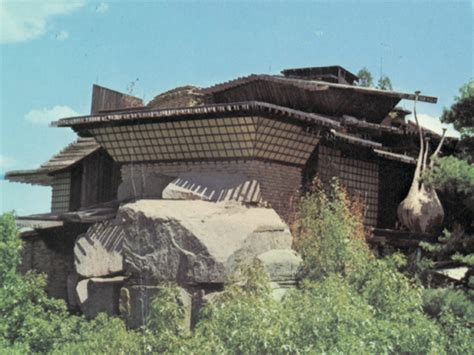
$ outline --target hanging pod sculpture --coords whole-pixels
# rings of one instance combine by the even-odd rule
[[[444,218],[444,212],[443,207],[434,188],[428,187],[422,182],[421,177],[423,173],[427,168],[433,166],[433,160],[439,153],[445,137],[445,130],[443,130],[443,134],[438,146],[428,161],[429,147],[429,141],[424,138],[422,129],[417,118],[416,105],[418,96],[420,92],[415,92],[414,115],[418,130],[420,142],[420,149],[413,179],[410,189],[406,197],[400,204],[397,211],[398,217],[402,225],[412,232],[430,233],[435,231],[442,226]]]

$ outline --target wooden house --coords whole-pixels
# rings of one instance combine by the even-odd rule
[[[252,203],[264,203],[273,207],[283,219],[288,220],[292,202],[317,175],[324,182],[336,176],[351,194],[358,196],[365,202],[364,224],[376,232],[396,228],[396,207],[407,193],[414,169],[417,135],[405,120],[406,112],[396,107],[402,99],[415,100],[414,94],[366,88],[355,85],[358,77],[339,66],[282,70],[282,75],[251,75],[202,89],[189,86],[175,89],[158,96],[147,105],[137,98],[94,85],[91,115],[60,119],[53,126],[73,128],[80,138],[36,170],[10,172],[5,176],[9,181],[52,186],[51,212],[18,218],[21,226],[27,227],[22,236],[44,241],[50,235],[75,235],[92,223],[113,217],[119,203],[117,193],[120,184],[132,180],[134,174],[152,172],[172,176],[194,172],[217,176],[239,174],[258,184],[240,184],[226,192],[226,198]],[[417,100],[436,104],[437,98],[419,95]],[[58,236],[56,245],[69,247],[64,237]],[[38,257],[26,267],[33,267]],[[65,290],[55,293],[61,298]]]

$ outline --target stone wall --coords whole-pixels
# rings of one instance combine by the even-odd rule
[[[125,165],[122,168],[122,181],[130,180],[132,173],[139,176],[142,172],[146,174],[151,171],[167,175],[177,175],[181,173],[191,172],[202,173],[212,173],[243,174],[259,182],[262,200],[268,202],[277,212],[282,218],[287,219],[290,211],[290,204],[293,198],[301,187],[302,173],[302,168],[295,166],[286,165],[272,162],[267,162],[255,160],[232,160],[228,161],[186,162]]]
[[[24,273],[30,270],[34,270],[47,276],[47,284],[46,288],[47,294],[51,297],[67,300],[67,281],[68,275],[75,273],[73,248],[76,236],[85,231],[88,226],[80,226],[68,225],[68,228],[55,228],[48,231],[39,232],[37,236],[24,238],[22,261],[19,270],[20,272]]]

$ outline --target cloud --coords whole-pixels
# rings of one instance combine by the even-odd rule
[[[53,121],[57,120],[61,118],[76,116],[81,115],[75,111],[67,106],[55,106],[51,108],[34,109],[30,111],[25,115],[25,119],[30,122],[35,124],[46,125]]]
[[[69,33],[68,32],[63,30],[56,34],[56,40],[60,41],[64,41],[69,37]]]
[[[27,41],[41,36],[47,32],[48,21],[55,16],[67,15],[77,10],[83,6],[85,2],[82,0],[71,1],[65,0],[57,0],[55,1],[4,1],[0,2],[0,43],[14,43]]]
[[[439,134],[442,134],[443,127],[447,129],[446,136],[458,137],[460,136],[459,132],[455,130],[451,124],[445,124],[440,122],[439,118],[435,117],[425,114],[418,114],[417,116],[421,126],[425,127],[434,131]],[[414,117],[410,117],[409,120],[415,122]]]
[[[14,158],[0,154],[0,170],[11,167],[11,166],[15,165],[16,161]]]
[[[109,9],[109,5],[106,3],[103,2],[101,3],[96,7],[95,11],[98,13],[102,14],[108,11]]]

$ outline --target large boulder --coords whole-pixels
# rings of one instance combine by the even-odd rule
[[[124,269],[131,278],[131,283],[148,284],[152,285],[166,281],[174,281],[180,284],[213,283],[223,283],[227,275],[233,271],[237,264],[251,260],[263,252],[274,249],[287,249],[291,247],[291,235],[287,226],[273,209],[266,208],[248,207],[235,202],[217,203],[202,201],[142,200],[123,206],[118,211],[117,219],[121,221],[125,233],[124,242]]]
[[[198,199],[210,201],[228,201],[233,200],[248,203],[257,203],[262,201],[259,182],[241,174],[236,174],[220,173],[189,172],[180,174],[164,188],[162,195],[162,199],[194,200]]]
[[[120,314],[124,319],[128,328],[136,329],[142,326],[145,326],[150,315],[151,308],[151,304],[154,298],[159,297],[164,290],[164,286],[150,286],[137,285],[124,287],[120,290]],[[185,290],[179,287],[179,294],[176,300],[177,303],[184,308],[183,325],[189,330],[191,326],[192,300],[192,296]]]
[[[91,319],[95,317],[100,313],[104,312],[110,316],[119,314],[119,304],[120,290],[124,282],[125,278],[124,276],[117,276],[109,278],[92,278],[79,281],[76,288],[77,300],[80,308],[86,318]]]
[[[123,262],[122,249],[124,232],[121,226],[117,224],[112,220],[107,220],[92,225],[85,234],[79,235],[75,243],[74,250],[75,267],[77,274],[84,278],[99,277],[117,274],[123,270]]]

